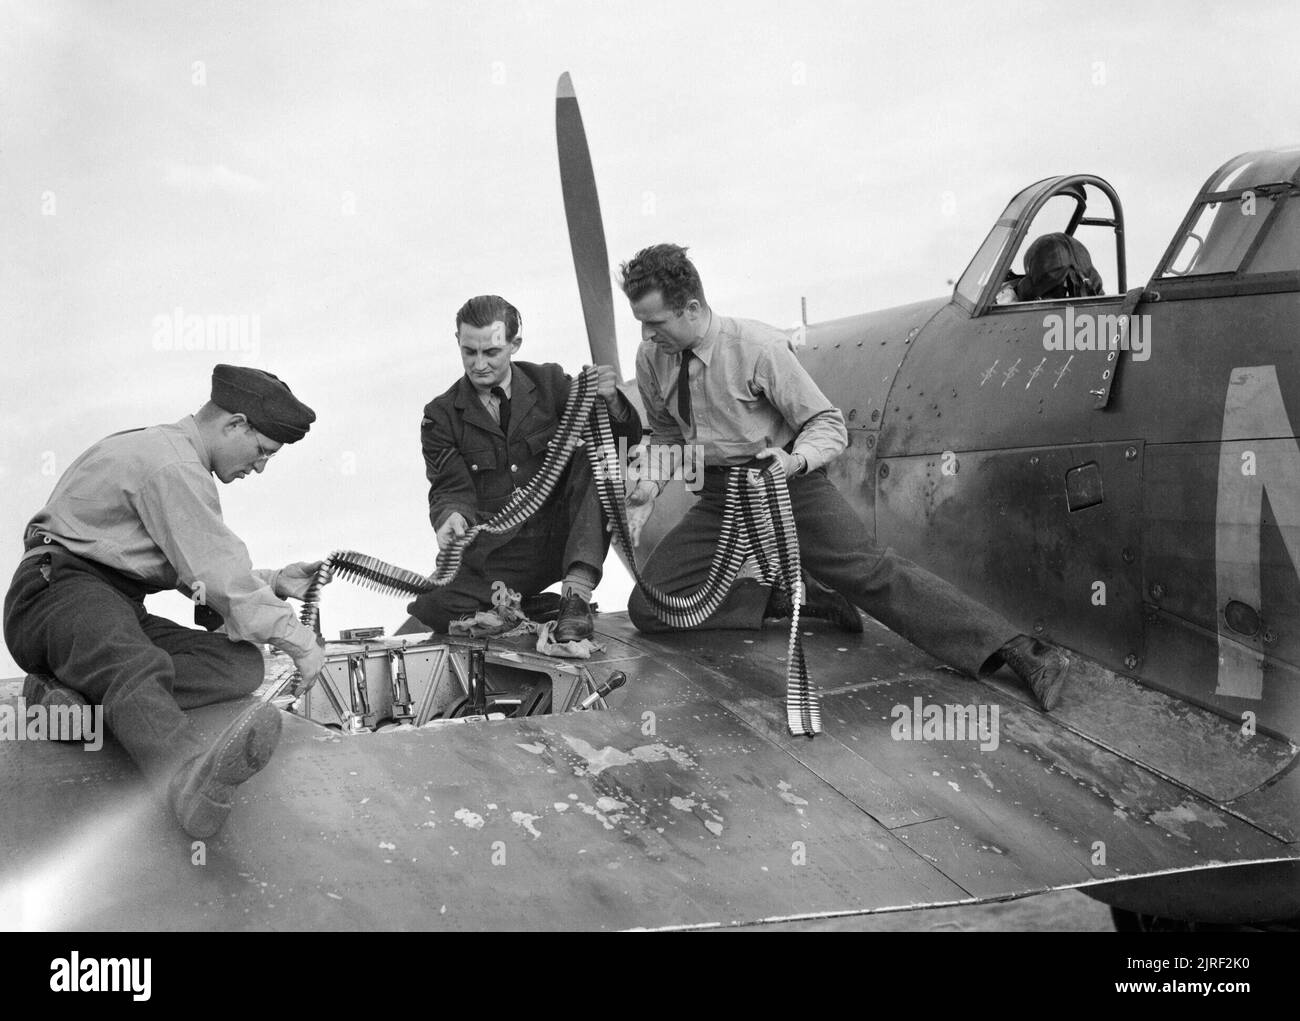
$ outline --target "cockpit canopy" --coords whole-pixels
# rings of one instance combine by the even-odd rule
[[[1105,180],[1088,174],[1046,178],[1025,188],[1012,199],[956,285],[952,301],[975,317],[1006,303],[1051,300],[1086,301],[1127,291],[1123,213],[1117,194]],[[1246,153],[1229,160],[1208,179],[1192,205],[1152,279],[1169,298],[1204,293],[1245,293],[1258,290],[1300,290],[1300,201],[1300,147]],[[1083,250],[1075,262],[1082,269],[1093,262],[1100,279],[1095,284],[1061,296],[1053,289],[1042,293],[1025,283],[1024,259],[1036,240],[1055,233],[1064,235]]]
[[[1288,200],[1299,194],[1300,146],[1285,149],[1247,153],[1230,160],[1207,181],[1161,263],[1158,278],[1204,277],[1229,274],[1256,275],[1300,271],[1300,203]]]
[[[1123,229],[1123,210],[1114,189],[1102,179],[1091,175],[1068,175],[1041,180],[1021,191],[1012,199],[955,287],[954,301],[976,316],[998,304],[1057,299],[1087,297],[1121,294],[1127,286]],[[1045,289],[1035,286],[1035,266],[1025,264],[1031,253],[1041,253],[1046,249],[1053,251],[1055,260],[1072,263],[1065,269],[1081,278],[1083,286]]]

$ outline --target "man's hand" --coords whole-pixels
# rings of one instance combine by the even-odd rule
[[[443,523],[435,532],[435,537],[440,550],[445,549],[453,539],[465,535],[468,529],[468,524],[464,516],[458,512],[452,512]]]
[[[317,636],[317,644],[308,652],[301,656],[295,656],[294,660],[301,679],[300,684],[295,688],[296,694],[303,694],[311,689],[319,677],[324,668],[326,659],[323,639]]]
[[[292,598],[300,600],[305,599],[309,587],[323,561],[299,562],[288,565],[279,571],[276,578],[275,591],[276,596],[282,599]]]
[[[639,545],[639,538],[643,527],[651,515],[658,489],[654,482],[647,480],[640,480],[626,498],[626,515],[630,539],[634,547]]]
[[[793,476],[805,469],[807,464],[806,460],[802,455],[794,454],[788,454],[780,448],[768,447],[756,456],[763,459],[774,458],[778,459],[787,477]]]
[[[597,394],[605,400],[612,410],[616,408],[620,395],[618,388],[619,379],[615,370],[612,366],[595,366],[598,374],[598,381]]]

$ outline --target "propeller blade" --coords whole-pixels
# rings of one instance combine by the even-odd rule
[[[610,267],[596,185],[583,123],[570,76],[566,71],[559,78],[556,96],[556,130],[563,200],[583,313],[593,364],[613,366],[622,380],[616,337]]]

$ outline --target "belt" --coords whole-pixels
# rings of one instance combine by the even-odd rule
[[[20,559],[25,560],[43,553],[56,551],[66,553],[67,549],[48,536],[37,532],[24,539],[24,554]]]
[[[40,533],[35,533],[24,540],[25,551],[19,562],[38,557],[55,553],[72,559],[132,600],[142,602],[144,597],[153,590],[137,579],[127,576],[112,568],[74,553],[53,539]]]
[[[734,465],[705,465],[704,472],[706,476],[718,478],[725,478],[732,468],[759,469],[765,469],[770,463],[770,458],[763,458],[756,456]],[[794,438],[781,448],[788,454],[793,454]]]

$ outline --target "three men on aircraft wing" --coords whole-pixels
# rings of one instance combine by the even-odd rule
[[[280,711],[262,701],[244,709],[211,746],[202,744],[185,710],[250,695],[265,679],[258,642],[289,652],[308,686],[325,666],[323,645],[283,599],[304,597],[318,564],[295,564],[275,572],[254,572],[244,545],[224,524],[213,475],[224,484],[262,471],[278,451],[304,437],[316,416],[275,375],[221,364],[213,372],[211,400],[180,422],[115,434],[95,444],[70,466],[24,534],[25,549],[4,602],[4,636],[14,659],[29,673],[22,694],[30,706],[102,704],[108,726],[192,837],[210,837],[224,824],[237,787],[266,766],[279,739]],[[785,334],[760,322],[722,317],[711,309],[685,248],[664,244],[644,249],[622,267],[622,287],[643,330],[636,380],[658,451],[704,450],[703,492],[644,565],[645,581],[670,594],[689,594],[705,581],[721,527],[729,468],[779,459],[785,471],[809,594],[803,612],[861,631],[858,606],[921,648],[975,676],[1008,664],[1048,710],[1058,702],[1070,661],[936,576],[876,543],[826,475],[825,466],[846,448],[845,422],[795,358]],[[573,383],[559,366],[512,360],[522,344],[521,316],[503,297],[485,295],[469,299],[456,315],[456,334],[465,374],[425,407],[421,428],[432,527],[442,549],[491,516],[539,473]],[[457,577],[411,603],[414,617],[441,632],[452,620],[492,606],[494,584],[532,596],[558,581],[563,585],[554,641],[579,641],[592,636],[591,600],[608,550],[609,536],[588,459],[573,456],[539,513],[501,536],[481,532],[465,550]],[[789,616],[789,596],[743,577],[702,628],[760,628],[765,617]],[[222,617],[225,633],[198,632],[146,612],[144,595],[178,587]],[[599,366],[599,389],[616,435],[633,445],[642,438],[642,424],[610,366]],[[638,535],[671,471],[643,472],[626,499],[630,530]],[[644,632],[665,630],[638,589],[629,601],[629,617]]]

